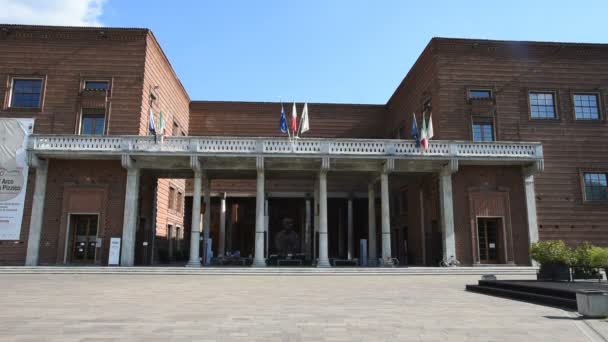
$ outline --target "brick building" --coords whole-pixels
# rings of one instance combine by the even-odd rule
[[[121,265],[139,265],[186,261],[194,267],[204,263],[240,262],[257,266],[295,263],[329,266],[360,264],[438,265],[441,260],[458,259],[463,265],[492,264],[529,265],[528,247],[536,239],[563,239],[572,245],[585,241],[608,246],[608,131],[605,106],[608,100],[608,45],[474,40],[433,38],[386,105],[308,103],[312,129],[293,143],[277,130],[281,103],[191,101],[149,29],[82,28],[0,25],[0,90],[1,118],[35,118],[34,133],[29,139],[27,152],[30,168],[19,240],[0,240],[0,264],[108,264],[110,238],[121,238]],[[409,133],[414,112],[420,126],[432,114],[435,135],[426,151],[416,146]],[[162,111],[168,137],[161,143],[148,134],[150,111],[157,125]],[[206,249],[215,255],[232,254],[230,258],[207,257]]]

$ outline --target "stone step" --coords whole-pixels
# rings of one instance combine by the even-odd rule
[[[482,275],[486,274],[505,275],[535,275],[538,269],[534,267],[455,267],[448,268],[432,267],[406,267],[384,268],[356,267],[332,268],[298,267],[268,267],[264,268],[244,267],[203,267],[199,268],[181,267],[113,267],[91,266],[87,267],[77,266],[40,266],[36,267],[16,266],[0,266],[0,274],[134,274],[167,275],[177,275],[182,274],[199,275]]]
[[[476,285],[466,285],[466,290],[472,292],[480,293],[490,295],[506,298],[519,300],[551,306],[571,309],[576,310],[577,306],[576,299],[573,299],[550,295],[546,295],[538,293],[510,289],[492,286]]]

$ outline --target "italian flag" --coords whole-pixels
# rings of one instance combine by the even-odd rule
[[[430,140],[433,136],[434,134],[433,130],[432,117],[432,112],[429,117],[428,125],[428,127],[426,122],[425,113],[423,113],[423,120],[421,132],[421,145],[424,150],[428,149]]]

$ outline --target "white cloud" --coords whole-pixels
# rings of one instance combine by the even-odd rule
[[[100,18],[103,12],[103,7],[105,0],[0,0],[0,23],[17,24],[46,25],[79,26],[101,26]]]

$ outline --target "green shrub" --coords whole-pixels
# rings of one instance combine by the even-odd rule
[[[586,242],[583,242],[573,250],[572,254],[572,258],[573,274],[574,279],[597,279],[599,275],[598,269],[593,266],[591,255],[592,248],[597,248]]]
[[[530,254],[533,259],[541,264],[560,264],[571,265],[573,262],[573,254],[571,249],[567,247],[563,241],[559,240],[548,240],[546,241],[542,241],[532,244],[530,250]]]
[[[587,242],[583,242],[572,251],[572,265],[579,267],[591,267],[591,260],[590,253],[593,246]]]
[[[601,268],[608,268],[608,248],[605,248],[593,246],[590,250],[589,253],[590,263],[592,267]]]

